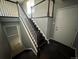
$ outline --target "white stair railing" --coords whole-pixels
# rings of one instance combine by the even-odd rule
[[[0,3],[0,16],[9,16],[14,17],[18,17],[18,14],[17,5],[13,3],[7,1],[1,0]]]
[[[33,32],[33,33],[29,30],[33,29],[31,27],[29,28],[30,25],[28,20],[27,19],[27,18],[23,12],[19,4],[18,4],[19,16],[19,18],[23,26],[24,27],[27,34],[33,46],[36,53],[37,53],[37,48],[35,47],[39,47],[38,46],[33,35],[34,31]]]

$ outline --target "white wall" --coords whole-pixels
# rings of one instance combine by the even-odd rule
[[[69,6],[57,9],[56,15],[56,19],[54,20],[56,20],[55,25],[54,38],[54,40],[58,41],[70,47],[72,47],[73,43],[75,39],[76,31],[77,33],[78,19],[78,9],[77,5],[73,5]]]

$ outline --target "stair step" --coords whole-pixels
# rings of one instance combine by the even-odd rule
[[[42,48],[43,46],[43,49],[45,44],[46,46],[47,42],[42,42],[44,43],[40,44],[41,45],[37,48]]]
[[[43,42],[47,42],[47,41],[43,39],[37,42],[38,44],[39,45],[43,43]]]

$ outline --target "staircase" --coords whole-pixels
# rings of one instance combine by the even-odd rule
[[[48,41],[47,39],[39,29],[33,21],[32,19],[28,18],[26,14],[20,4],[18,2],[18,4],[22,11],[25,16],[25,19],[23,19],[23,15],[18,17],[20,18],[21,21],[22,19],[26,21],[22,23],[26,24],[25,25],[25,27],[29,27],[28,28],[29,31],[27,32],[31,33],[29,35],[34,38],[32,39],[34,44],[36,45],[33,47],[37,47],[36,48],[38,52],[37,51],[37,56],[34,54],[32,50],[24,50],[14,57],[12,58],[15,59],[37,59],[38,56],[38,59],[47,59],[45,58],[50,59],[71,59],[71,57],[74,57],[74,53],[75,54],[73,49],[71,49],[71,48],[64,45],[58,42],[51,40]],[[48,43],[49,41],[49,45]]]
[[[33,21],[34,20],[29,19],[29,20],[35,31],[37,35],[37,42],[39,51],[45,44],[49,44],[48,43],[43,35],[38,28]]]
[[[49,45],[48,42],[41,32],[40,31],[36,25],[33,21],[33,20],[28,18],[29,21],[35,32],[37,36],[37,41],[38,49],[37,47],[38,52],[37,55],[39,59],[42,59],[46,57],[49,59],[71,59],[71,57],[75,57],[74,54],[75,54],[75,50],[74,50],[71,48],[58,42],[53,40],[49,40]],[[22,7],[21,6],[21,8],[22,8]],[[26,16],[27,18],[27,15]]]
[[[30,23],[36,34],[37,38],[36,37],[38,48],[37,46],[38,51],[42,50],[43,47],[48,44],[48,42],[44,36],[42,32],[41,34],[41,32],[34,22],[33,21],[32,19],[28,18],[25,12],[21,6],[20,3],[19,5],[24,13],[29,23]]]

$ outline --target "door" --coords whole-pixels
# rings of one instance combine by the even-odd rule
[[[3,23],[2,27],[3,25],[3,29],[7,39],[8,39],[9,43],[11,47],[12,52],[12,56],[14,56],[22,51],[23,47],[21,39],[20,30],[20,28],[18,27],[20,27],[18,23],[14,22],[11,22],[7,23]]]
[[[58,9],[56,16],[55,30],[54,33],[54,40],[58,41],[70,47],[72,47],[74,39],[75,39],[76,31],[77,33],[78,19],[78,13],[77,15],[78,12],[77,5],[72,5],[74,6],[70,6]]]

